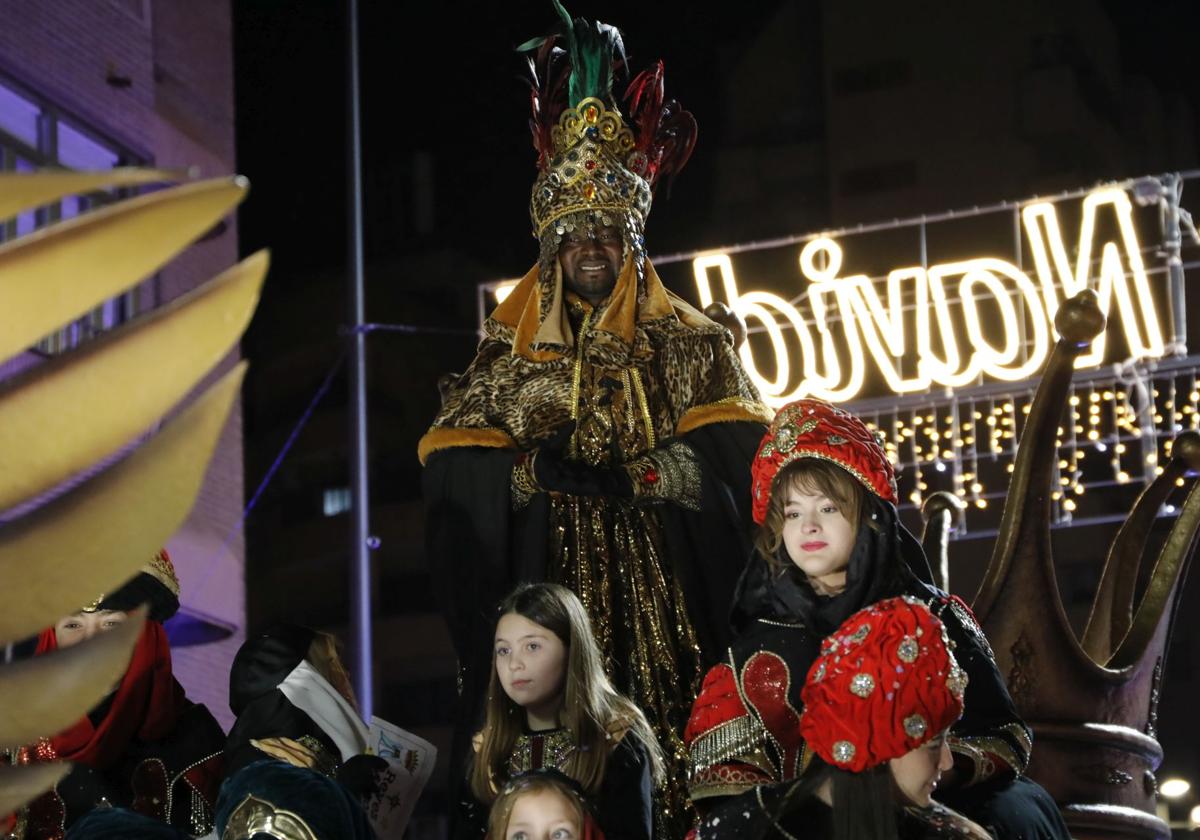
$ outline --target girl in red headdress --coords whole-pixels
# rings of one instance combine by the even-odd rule
[[[793,781],[800,775],[805,739],[799,729],[802,679],[819,655],[821,642],[855,612],[888,597],[906,596],[924,603],[944,624],[959,664],[969,677],[964,715],[953,724],[946,740],[954,763],[944,776],[938,798],[987,825],[996,836],[1030,839],[1068,837],[1060,817],[1046,791],[1021,776],[1028,761],[1032,735],[1017,713],[985,637],[965,604],[932,585],[928,563],[917,540],[899,523],[894,469],[876,438],[857,417],[824,402],[803,399],[779,410],[751,465],[753,517],[759,526],[755,550],[735,591],[732,615],[735,638],[722,663],[709,670],[685,731],[691,761],[689,783],[690,798],[704,816],[722,801],[761,786]]]
[[[163,623],[178,610],[179,585],[166,550],[160,552],[128,583],[89,606],[62,619],[39,635],[35,656],[80,643],[125,621],[128,611],[147,603],[149,612],[126,672],[99,705],[69,728],[11,756],[16,763],[57,760],[72,762],[74,768],[56,787],[11,817],[13,835],[24,840],[61,840],[72,823],[94,807],[122,806],[171,824],[190,835],[203,835],[212,829],[212,810],[223,773],[224,732],[205,706],[189,701],[172,673],[170,649]]]
[[[944,626],[920,600],[893,597],[852,615],[824,643],[804,682],[799,730],[805,741],[802,774],[793,782],[758,787],[715,806],[697,827],[699,839],[789,837],[793,831],[822,840],[888,840],[938,838],[989,839],[987,830],[931,799],[943,774],[954,766],[948,744],[949,730],[962,713],[967,677],[952,655]]]

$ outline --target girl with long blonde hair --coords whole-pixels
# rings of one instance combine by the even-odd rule
[[[502,601],[498,613],[483,728],[477,733],[467,782],[473,801],[465,803],[457,837],[481,837],[486,830],[486,810],[512,777],[541,768],[553,768],[576,781],[596,804],[601,827],[608,838],[651,838],[653,819],[653,789],[663,778],[663,755],[643,711],[614,688],[605,672],[587,613],[572,591],[555,583],[523,584]]]

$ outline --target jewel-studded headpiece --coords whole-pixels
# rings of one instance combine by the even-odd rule
[[[168,552],[164,548],[155,554],[141,569],[138,574],[115,591],[104,595],[84,611],[92,611],[99,609],[128,611],[142,604],[149,605],[148,619],[163,622],[175,614],[179,607],[180,584]]]
[[[532,118],[530,122],[540,170],[532,192],[530,210],[535,238],[554,245],[579,222],[622,227],[632,246],[640,249],[640,236],[651,206],[653,188],[661,176],[673,177],[686,164],[696,141],[696,123],[691,114],[663,96],[663,64],[659,62],[633,79],[625,95],[630,113],[628,123],[623,119],[612,92],[613,74],[626,68],[621,34],[615,27],[579,18],[572,20],[558,0],[553,3],[563,22],[561,31],[529,42],[518,49],[530,53]]]
[[[929,741],[955,722],[962,713],[967,677],[952,655],[943,623],[921,602],[906,596],[883,600],[852,615],[822,644],[821,653],[810,669],[801,696],[804,705],[799,729],[809,748],[832,766],[857,773],[901,756]]]
[[[893,504],[898,504],[898,494],[893,466],[875,435],[854,415],[820,400],[804,399],[786,405],[780,409],[762,441],[752,464],[752,511],[755,522],[761,525],[765,520],[776,477],[788,465],[801,458],[814,458],[834,463],[843,468],[874,494]]]

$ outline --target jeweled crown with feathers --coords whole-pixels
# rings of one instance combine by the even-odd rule
[[[535,238],[541,238],[554,222],[581,211],[598,211],[624,215],[640,232],[649,213],[655,186],[662,177],[672,179],[684,167],[696,143],[697,129],[694,117],[674,100],[664,99],[662,61],[635,76],[624,94],[630,113],[626,123],[611,92],[615,73],[626,71],[626,61],[621,33],[611,25],[571,17],[558,0],[552,0],[562,22],[561,30],[525,43],[517,49],[529,54],[532,117],[530,123],[539,172],[532,191],[530,210]]]

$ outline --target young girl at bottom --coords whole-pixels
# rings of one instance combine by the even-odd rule
[[[949,728],[961,717],[967,677],[952,655],[943,624],[920,602],[911,598],[889,598],[850,616],[823,644],[802,688],[804,708],[797,726],[805,741],[804,770],[796,781],[755,788],[712,809],[698,827],[698,840],[802,836],[816,840],[921,840],[936,838],[988,839],[990,835],[978,825],[933,801],[932,793],[953,762],[947,742]]]
[[[578,785],[556,770],[542,770],[523,774],[510,781],[494,802],[488,820],[487,840],[606,840],[598,826]]]
[[[883,448],[860,419],[836,407],[817,400],[799,400],[780,409],[751,463],[753,519],[760,525],[755,549],[734,595],[732,618],[735,639],[722,662],[707,673],[684,734],[690,753],[689,793],[701,815],[753,787],[791,781],[799,776],[804,742],[796,722],[804,706],[801,681],[819,655],[821,642],[855,612],[888,597],[906,596],[924,603],[944,625],[959,665],[969,677],[963,716],[952,724],[947,740],[953,761],[938,791],[938,800],[986,826],[998,839],[1055,840],[1069,836],[1050,795],[1023,776],[1031,745],[1031,732],[1018,715],[984,635],[965,604],[930,584],[929,566],[919,544],[899,522],[894,470]]]
[[[494,638],[493,665],[485,705],[485,724],[473,741],[474,752],[467,778],[472,800],[464,803],[454,835],[461,838],[480,838],[486,831],[486,811],[512,778],[531,770],[554,769],[574,780],[594,802],[600,826],[608,840],[649,840],[653,824],[653,788],[662,780],[662,753],[642,711],[614,689],[605,673],[586,611],[572,591],[552,583],[521,585],[500,604]]]

